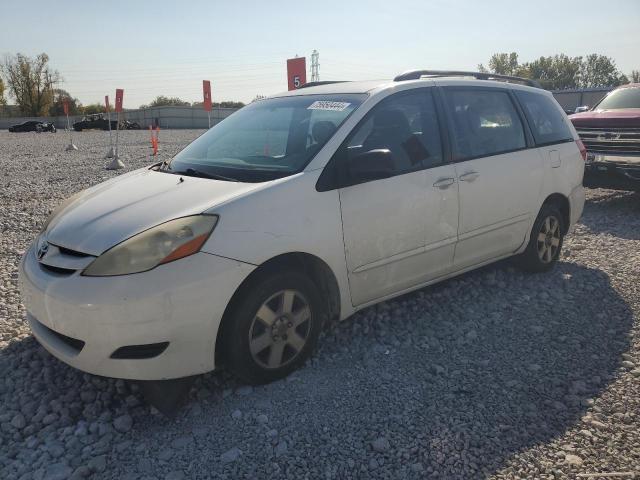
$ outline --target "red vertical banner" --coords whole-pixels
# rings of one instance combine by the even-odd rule
[[[287,59],[287,69],[288,89],[289,91],[294,90],[303,86],[306,82],[306,57],[297,57],[299,58]]]
[[[203,101],[204,99],[203,106],[205,111],[210,112],[212,109],[212,101],[211,88],[211,84],[209,80],[203,80]]]
[[[119,113],[122,112],[123,106],[123,100],[124,90],[122,89],[116,89],[115,107],[115,111]]]
[[[105,95],[105,104],[106,110],[108,113],[110,109],[109,100],[109,96],[107,95]]]
[[[63,101],[63,110],[66,116],[67,115],[68,117],[69,113],[69,102],[68,98],[64,98]]]

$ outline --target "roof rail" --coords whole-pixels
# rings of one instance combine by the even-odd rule
[[[345,83],[349,81],[317,81],[315,82],[309,82],[304,84],[299,87],[298,88],[298,89],[318,86],[331,84],[340,83]]]
[[[395,81],[415,80],[425,76],[432,77],[448,77],[457,76],[472,77],[481,80],[493,80],[518,83],[538,88],[542,88],[540,84],[534,80],[521,77],[483,72],[451,71],[445,70],[410,70],[402,73],[394,78]]]

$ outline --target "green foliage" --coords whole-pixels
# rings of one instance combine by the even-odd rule
[[[543,87],[550,90],[555,90],[571,88],[577,88],[580,69],[582,61],[582,57],[570,57],[564,54],[560,54],[554,56],[542,57],[532,62],[523,64],[520,68],[519,73],[526,77],[538,80]]]
[[[488,64],[490,71],[497,74],[510,75],[517,75],[520,67],[518,61],[518,55],[515,51],[510,53],[498,53],[493,55],[490,59]]]
[[[143,109],[152,107],[171,106],[190,106],[189,102],[184,101],[177,97],[169,97],[161,95],[155,98],[149,105],[142,105],[138,108]]]
[[[241,108],[245,106],[244,102],[234,101],[224,101],[220,102],[213,102],[211,106],[218,108]],[[193,107],[198,107],[203,108],[203,102],[194,102],[190,105]]]
[[[632,70],[630,75],[629,79],[631,83],[640,83],[640,70]]]
[[[47,116],[54,100],[54,90],[53,85],[61,79],[58,72],[50,69],[48,65],[49,57],[44,53],[39,54],[34,59],[19,53],[13,56],[7,55],[1,67],[2,72],[6,79],[10,92],[15,99],[23,114],[30,116]]]
[[[581,88],[615,86],[628,82],[627,77],[618,70],[613,59],[604,55],[592,54],[585,57],[570,57],[564,54],[558,54],[553,56],[541,57],[531,62],[519,63],[517,52],[510,53],[496,53],[490,58],[488,65],[491,72],[499,74],[513,75],[537,80],[545,89],[556,90],[571,88]],[[481,63],[478,67],[480,71],[487,71]]]
[[[49,110],[49,116],[64,116],[64,109],[63,104],[65,98],[68,99],[69,107],[69,115],[77,115],[82,113],[82,106],[78,99],[73,97],[66,91],[62,89],[54,89],[54,100]]]
[[[579,85],[582,87],[600,87],[617,86],[623,83],[629,83],[625,75],[618,71],[614,61],[609,57],[603,55],[591,54],[586,57],[581,66],[579,77]]]
[[[95,103],[93,104],[89,104],[83,107],[82,110],[85,115],[100,113],[104,113],[106,112],[106,108],[104,104],[99,103]],[[114,109],[112,105],[110,105],[109,111],[113,113]]]

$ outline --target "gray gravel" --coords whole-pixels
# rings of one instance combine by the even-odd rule
[[[172,421],[145,404],[135,383],[92,376],[73,370],[46,353],[29,334],[17,287],[17,263],[50,209],[73,192],[118,174],[102,169],[109,139],[104,132],[84,132],[73,137],[80,151],[65,153],[66,134],[0,134],[0,233],[0,479],[151,479],[216,478],[571,478],[580,473],[640,472],[640,195],[600,190],[590,191],[583,221],[566,241],[562,262],[549,274],[525,275],[504,262],[373,307],[326,329],[315,357],[306,367],[285,380],[259,388],[246,388],[221,372],[197,378],[186,405]],[[147,132],[122,132],[129,170],[150,163]],[[167,158],[201,131],[161,131],[161,157]]]

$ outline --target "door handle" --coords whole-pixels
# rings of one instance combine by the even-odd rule
[[[470,171],[472,172],[467,172],[459,176],[459,180],[468,182],[472,182],[476,180],[479,176],[479,173],[474,171]]]
[[[450,177],[446,178],[442,178],[437,180],[433,185],[434,187],[442,189],[445,189],[455,183],[455,179]]]

